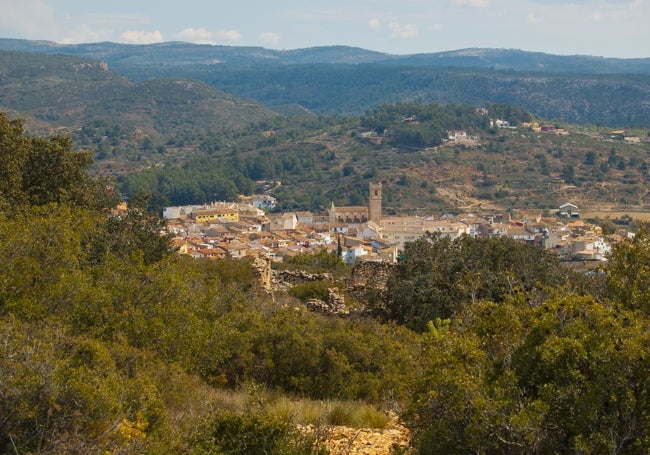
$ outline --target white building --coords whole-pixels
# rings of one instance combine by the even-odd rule
[[[276,207],[277,202],[276,198],[269,195],[263,194],[265,195],[253,195],[252,200],[255,207],[263,209],[268,209],[268,210],[272,209]]]

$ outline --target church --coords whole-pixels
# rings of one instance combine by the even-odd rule
[[[330,224],[333,225],[338,223],[349,224],[360,224],[372,221],[381,226],[382,200],[382,183],[375,184],[370,183],[369,188],[369,206],[357,206],[335,207],[333,201],[329,211]]]

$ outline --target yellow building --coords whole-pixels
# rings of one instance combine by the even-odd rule
[[[195,210],[192,214],[197,223],[207,223],[219,221],[226,221],[239,222],[239,214],[237,210],[227,209],[220,209],[209,209]]]

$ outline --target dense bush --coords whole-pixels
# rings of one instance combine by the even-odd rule
[[[572,274],[561,265],[556,255],[535,246],[528,245],[506,237],[481,239],[476,239],[466,236],[453,240],[430,234],[430,236],[407,244],[402,259],[389,279],[386,307],[375,309],[378,315],[403,323],[416,331],[425,331],[428,322],[437,318],[450,318],[469,303],[484,300],[500,302],[513,295],[523,293],[529,299],[542,300],[548,289],[566,284]]]
[[[275,420],[268,417],[257,415],[246,415],[230,413],[225,413],[216,416],[209,424],[206,433],[208,437],[196,441],[197,445],[191,453],[221,453],[225,455],[309,455],[326,454],[324,448],[319,448],[317,439],[305,436],[288,422]]]
[[[645,453],[650,445],[650,424],[648,384],[650,377],[650,322],[631,312],[595,302],[592,298],[565,295],[552,297],[541,305],[532,307],[519,297],[502,304],[480,303],[468,308],[454,320],[448,330],[431,337],[429,369],[415,390],[414,401],[407,418],[415,431],[414,444],[417,454],[458,453]]]
[[[321,280],[308,283],[295,285],[289,290],[289,294],[305,302],[310,299],[318,299],[326,301],[328,296],[328,289],[333,285],[330,282]]]

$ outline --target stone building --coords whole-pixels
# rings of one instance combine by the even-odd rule
[[[333,225],[338,223],[353,224],[361,224],[371,220],[379,225],[381,220],[382,206],[382,183],[376,184],[371,183],[369,187],[369,207],[363,206],[354,206],[336,207],[332,201],[329,212],[330,224]]]
[[[382,184],[380,183],[376,184],[370,183],[369,188],[369,220],[374,222],[378,225],[381,225],[382,207]]]
[[[357,206],[335,207],[334,203],[332,202],[330,210],[330,224],[332,225],[337,223],[354,224],[360,224],[368,221],[369,213],[368,207],[362,206]]]

